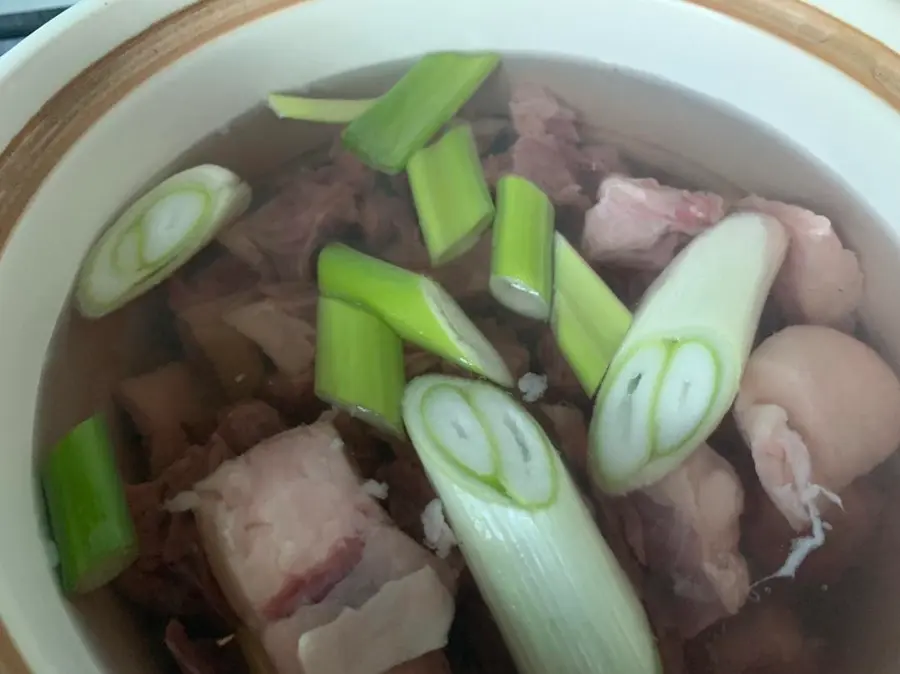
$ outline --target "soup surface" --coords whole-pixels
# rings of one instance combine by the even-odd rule
[[[512,91],[508,114],[470,118],[485,176],[493,194],[500,177],[515,173],[539,187],[554,205],[555,225],[629,309],[636,310],[653,282],[687,243],[734,211],[764,213],[777,219],[788,235],[789,249],[757,329],[754,352],[735,408],[705,444],[662,480],[618,498],[589,486],[588,427],[593,405],[547,324],[515,314],[499,304],[489,292],[492,244],[487,234],[466,253],[442,266],[431,265],[406,177],[376,173],[335,142],[291,161],[277,173],[254,181],[254,207],[165,283],[120,311],[118,321],[139,314],[145,352],[138,373],[116,384],[115,406],[127,499],[139,538],[139,558],[113,582],[114,590],[143,616],[152,635],[168,647],[170,669],[185,673],[300,672],[296,640],[350,608],[361,609],[382,586],[430,567],[456,598],[448,644],[396,667],[390,672],[516,672],[515,664],[472,577],[414,447],[341,410],[332,409],[316,396],[317,306],[316,261],[324,245],[337,241],[440,283],[499,352],[517,382],[514,393],[550,436],[642,602],[657,639],[666,674],[820,673],[833,656],[834,626],[827,616],[842,607],[889,538],[881,516],[891,498],[877,469],[900,441],[900,384],[879,357],[859,340],[856,314],[865,282],[854,254],[844,248],[825,216],[760,195],[705,192],[604,142],[592,141],[576,114],[545,88],[525,83]],[[218,545],[198,527],[198,498],[229,505],[229,531],[240,538]],[[432,353],[407,345],[404,352],[407,379],[428,373],[474,376]],[[280,451],[319,462],[336,437],[344,445],[325,477],[301,463],[280,463]],[[342,509],[341,499],[358,499],[377,527]],[[390,607],[376,619],[388,624],[403,622],[400,609]],[[236,567],[229,555],[242,558],[241,579],[229,577]]]

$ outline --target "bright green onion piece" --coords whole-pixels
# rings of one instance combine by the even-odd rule
[[[730,216],[691,241],[648,290],[629,331],[614,358],[598,395],[591,425],[589,456],[592,477],[599,488],[614,495],[651,485],[682,463],[716,428],[734,401],[752,344],[764,302],[783,261],[789,240],[778,220],[758,214],[740,213]]]
[[[318,300],[317,317],[317,339],[315,373],[315,393],[320,399],[351,414],[384,431],[400,436],[404,435],[401,411],[401,401],[406,381],[405,377],[402,340],[381,319],[365,310],[337,299],[323,297]]]
[[[84,594],[100,588],[115,578],[136,559],[138,552],[135,528],[127,504],[121,479],[118,472],[107,426],[101,415],[86,420],[69,432],[52,451],[42,469],[42,483],[47,505],[49,524],[58,550],[62,588],[68,594]]]
[[[404,418],[409,436],[438,495],[463,554],[521,674],[560,672],[584,674],[659,674],[661,663],[647,618],[632,586],[602,536],[552,444],[536,421],[510,396],[490,384],[428,374],[413,380],[407,387],[403,402]],[[461,463],[498,466],[493,477],[481,479],[460,467]],[[435,401],[434,390],[455,389],[467,405],[445,398],[446,406]],[[443,447],[434,441],[432,428],[444,427]],[[491,444],[471,440],[482,435],[491,438]],[[471,458],[476,451],[484,455],[479,459]]]
[[[379,316],[403,339],[477,374],[508,387],[513,385],[514,379],[502,357],[446,291],[438,284],[428,278],[359,252],[343,244],[328,244],[318,258],[318,281],[321,294],[358,305]]]
[[[544,321],[549,319],[552,299],[554,225],[554,208],[548,197],[535,184],[520,176],[508,175],[500,179],[497,186],[497,213],[493,227],[493,242],[490,285],[491,294],[507,308],[524,316]]]
[[[166,279],[211,241],[219,231],[245,211],[250,204],[251,190],[237,175],[224,168],[210,164],[194,167],[170,177],[135,201],[96,241],[82,265],[76,282],[75,299],[79,311],[86,317],[97,318],[116,310]]]
[[[609,366],[631,325],[632,314],[561,233],[556,233],[554,243],[555,269],[553,306],[551,328],[561,352],[589,397],[595,395]]]
[[[494,214],[494,207],[478,153],[471,127],[467,124],[460,124],[451,129],[432,145],[413,154],[407,165],[408,177],[424,240],[433,266],[439,266],[463,254],[472,248],[490,224]]]
[[[342,136],[344,146],[372,168],[390,174],[395,174],[405,169],[411,156],[426,145],[442,126],[449,122],[499,64],[500,56],[488,53],[461,53],[446,52],[429,54],[419,59],[393,87],[344,129]]]
[[[269,94],[268,99],[269,108],[280,118],[325,123],[348,123],[355,119],[373,105],[377,99],[346,100],[338,99],[321,99],[298,96],[278,94]]]

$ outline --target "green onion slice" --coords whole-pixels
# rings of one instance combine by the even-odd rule
[[[321,253],[318,262],[318,281],[321,294],[360,306],[378,316],[402,338],[455,364],[510,388],[515,381],[502,357],[446,291],[430,279],[357,251],[343,244],[328,244]]]
[[[442,126],[449,122],[499,64],[499,55],[486,53],[463,53],[445,52],[426,55],[416,62],[393,87],[346,127],[342,135],[344,146],[372,168],[390,174],[395,174],[405,169],[411,156],[426,145]]]
[[[322,99],[280,94],[269,94],[268,99],[268,106],[279,118],[313,122],[332,123],[348,123],[355,119],[373,105],[377,99],[346,100],[336,99]]]
[[[614,358],[598,395],[590,431],[590,464],[593,480],[602,490],[616,495],[652,484],[682,463],[709,435],[721,421],[735,398],[764,303],[787,249],[787,236],[778,220],[758,214],[740,213],[730,216],[692,241],[675,259],[649,289],[622,344]]]
[[[114,311],[166,279],[211,241],[220,230],[245,211],[250,204],[251,190],[237,175],[222,167],[207,164],[189,169],[170,177],[135,201],[101,236],[87,255],[76,281],[75,300],[79,311],[86,317],[97,318]]]
[[[126,501],[123,484],[118,472],[108,428],[102,416],[98,415],[86,420],[69,432],[52,451],[42,469],[42,483],[47,505],[50,526],[59,554],[61,581],[64,592],[72,594],[83,594],[98,589],[115,578],[137,558],[138,552],[135,528]]]
[[[404,420],[411,440],[436,491],[471,571],[522,674],[545,674],[549,672],[577,672],[581,674],[658,674],[662,668],[648,620],[632,586],[604,540],[552,444],[536,421],[507,393],[487,383],[428,374],[413,380],[407,387],[403,402]],[[434,440],[439,428],[440,442]]]
[[[403,347],[401,340],[381,319],[365,310],[337,299],[322,297],[318,303],[315,389],[317,397],[332,405],[342,409],[376,427],[399,436],[404,435],[401,411],[401,403],[405,382]]]
[[[542,321],[549,319],[552,298],[554,230],[554,208],[548,197],[536,185],[519,176],[509,175],[501,178],[497,186],[497,214],[494,224],[490,287],[491,293],[501,304],[522,315]]]
[[[561,233],[556,232],[554,239],[554,289],[551,328],[561,352],[589,397],[595,395],[606,372],[632,323],[632,314]]]
[[[413,154],[407,166],[408,177],[424,240],[433,266],[439,266],[463,254],[472,248],[490,224],[494,214],[494,207],[478,154],[471,127],[467,124],[459,124],[447,132],[435,143]]]

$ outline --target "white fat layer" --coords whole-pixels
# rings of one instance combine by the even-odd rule
[[[635,353],[616,374],[616,378],[603,401],[599,423],[602,469],[607,479],[614,481],[626,478],[639,470],[649,459],[652,453],[651,410],[656,390],[665,365],[667,350],[661,343],[644,347]]]
[[[426,422],[427,428],[437,444],[457,461],[478,476],[489,476],[495,472],[495,456],[491,440],[481,422],[460,390],[448,385],[441,385],[433,388],[424,395],[422,401],[422,415]]]
[[[715,359],[707,346],[694,342],[675,346],[662,380],[656,405],[654,424],[657,430],[657,442],[656,453],[666,455],[680,448],[689,437],[707,413],[715,393],[717,367]]]

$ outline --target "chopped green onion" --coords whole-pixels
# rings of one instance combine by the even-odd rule
[[[631,313],[562,234],[556,232],[554,243],[555,276],[551,328],[561,352],[589,397],[594,397],[617,350],[621,344],[632,322]]]
[[[408,177],[424,240],[433,266],[441,265],[463,254],[472,248],[489,225],[494,213],[494,207],[478,154],[471,128],[468,124],[458,124],[432,145],[417,152],[410,158],[407,168]]]
[[[268,104],[271,110],[280,118],[327,123],[348,123],[355,119],[373,105],[377,99],[348,100],[334,99],[319,99],[299,96],[276,94],[269,94],[268,99]]]
[[[75,298],[78,309],[86,317],[97,318],[114,311],[166,279],[211,241],[219,231],[246,210],[251,200],[251,188],[231,171],[218,166],[207,164],[188,169],[167,179],[134,202],[102,235],[89,252],[81,268],[76,284]]]
[[[106,424],[102,416],[96,415],[79,424],[60,441],[50,454],[42,470],[42,482],[48,510],[48,517],[59,555],[62,588],[66,593],[83,594],[98,589],[115,578],[136,559],[138,552],[135,528],[129,511]]]
[[[359,252],[343,244],[328,244],[321,253],[318,262],[318,281],[321,294],[358,305],[379,316],[402,338],[453,363],[505,386],[512,386],[514,381],[509,369],[497,351],[441,286],[428,278]]]
[[[553,275],[554,211],[552,203],[538,187],[526,179],[518,176],[509,175],[501,178],[497,186],[497,214],[493,228],[493,245],[490,286],[491,293],[501,304],[522,315],[542,321],[550,318]]]
[[[487,383],[427,374],[410,382],[403,399],[403,414],[409,436],[435,489],[473,575],[522,674],[573,672],[580,674],[658,674],[662,668],[647,618],[629,581],[602,536],[552,444],[537,422],[511,396]]]
[[[337,299],[322,297],[318,303],[315,385],[316,395],[327,403],[344,410],[376,427],[396,435],[404,436],[401,412],[401,403],[405,381],[403,346],[399,337],[379,318],[365,310]]]
[[[787,237],[778,220],[758,214],[740,213],[730,216],[692,241],[674,260],[649,289],[599,391],[590,431],[590,456],[592,477],[600,488],[611,494],[624,493],[656,482],[684,461],[709,435],[725,416],[736,395],[766,297],[787,251]]]
[[[425,146],[444,124],[448,123],[499,64],[499,55],[487,53],[460,53],[446,52],[429,54],[419,59],[399,81],[367,110],[346,127],[342,135],[344,146],[372,168],[390,174],[395,174],[405,169],[410,157]]]

